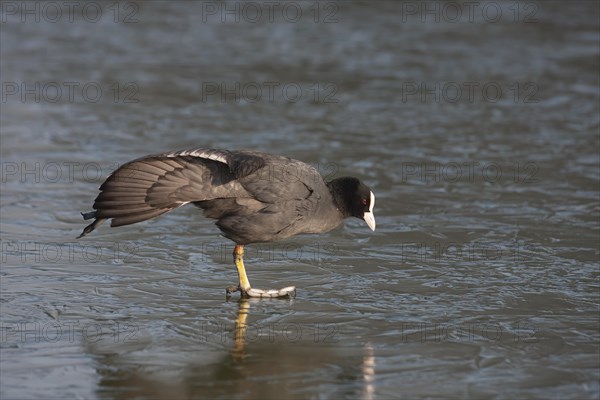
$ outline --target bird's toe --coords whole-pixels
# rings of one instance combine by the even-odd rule
[[[267,290],[259,289],[252,288],[247,291],[243,292],[247,297],[264,298],[274,298],[295,297],[296,292],[296,288],[294,286],[291,286],[280,289],[271,289]]]
[[[238,284],[237,286],[231,286],[226,288],[226,294],[229,295],[238,291],[241,291],[241,288]]]

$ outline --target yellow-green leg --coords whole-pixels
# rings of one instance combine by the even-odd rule
[[[244,249],[243,245],[236,245],[234,249],[233,255],[239,278],[239,285],[236,287],[230,287],[226,289],[227,295],[240,290],[242,297],[265,297],[269,298],[286,297],[291,297],[295,295],[295,287],[293,286],[286,287],[282,289],[275,289],[267,290],[251,288],[249,280],[246,274],[244,263],[243,261]]]

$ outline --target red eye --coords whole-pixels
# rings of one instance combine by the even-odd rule
[[[363,206],[366,206],[367,204],[367,200],[364,198],[363,197],[362,201],[361,201]]]

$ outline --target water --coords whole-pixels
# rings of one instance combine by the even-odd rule
[[[262,16],[254,23],[256,10],[211,2],[157,2],[98,3],[75,9],[71,23],[66,5],[59,19],[53,7],[4,1],[1,26],[2,112],[0,125],[2,136],[1,398],[7,398],[529,398],[597,398],[599,394],[599,185],[598,4],[594,2],[481,2],[471,16],[463,3],[372,2],[368,3],[296,2],[269,15],[268,4],[256,3]],[[223,289],[238,279],[231,261],[232,246],[198,210],[188,206],[147,223],[112,230],[105,225],[83,240],[74,240],[85,225],[78,212],[90,210],[99,185],[116,166],[141,155],[194,146],[259,149],[308,161],[327,177],[357,175],[377,193],[375,233],[359,220],[347,221],[342,228],[320,236],[300,236],[278,244],[248,246],[246,263],[250,279],[256,287],[298,286],[295,300],[226,301]]]

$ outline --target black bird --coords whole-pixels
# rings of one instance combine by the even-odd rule
[[[376,227],[373,211],[375,197],[371,190],[355,177],[338,178],[326,183],[316,169],[305,163],[286,157],[253,151],[232,151],[197,148],[142,157],[125,164],[112,173],[101,186],[91,212],[82,213],[85,220],[95,218],[94,222],[87,226],[78,238],[85,236],[106,220],[111,219],[111,227],[127,225],[151,219],[186,204],[191,203],[203,209],[205,216],[217,220],[216,224],[225,236],[236,243],[233,255],[239,277],[239,286],[227,288],[227,294],[240,290],[243,297],[282,297],[295,295],[295,287],[291,286],[277,290],[252,289],[246,274],[243,259],[244,244],[277,241],[302,233],[322,233],[335,229],[346,217],[362,218],[373,231]]]

